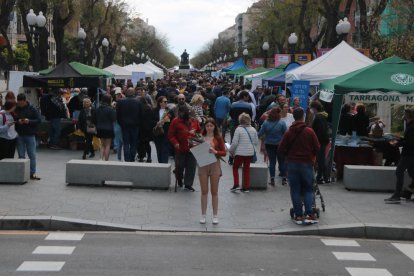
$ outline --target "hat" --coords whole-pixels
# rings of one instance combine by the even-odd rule
[[[119,87],[118,87],[114,88],[115,93],[114,91],[114,93],[115,95],[120,94],[122,94],[122,89]]]

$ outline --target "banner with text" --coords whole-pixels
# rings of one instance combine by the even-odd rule
[[[308,97],[310,90],[310,81],[298,80],[293,80],[291,94],[290,105],[292,105],[295,98],[299,98],[300,100],[300,105],[306,112],[306,110],[308,103]]]
[[[350,93],[345,96],[345,102],[353,102],[376,103],[386,103],[404,105],[414,105],[414,94],[403,94],[396,92],[392,92],[386,93],[378,91],[366,93]]]

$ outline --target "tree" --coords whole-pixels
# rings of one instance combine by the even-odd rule
[[[64,39],[65,35],[65,28],[70,22],[74,16],[75,13],[74,2],[73,0],[53,0],[51,2],[53,17],[52,23],[53,25],[53,31],[54,37],[56,44],[56,60],[58,64],[66,58],[66,54],[67,50],[65,47]]]
[[[7,30],[9,26],[10,22],[10,15],[13,10],[16,1],[14,0],[0,0],[0,32],[6,42],[5,46],[4,46],[7,52],[8,52],[6,60],[0,60],[0,65],[1,63],[5,64],[5,69],[10,69],[10,65],[13,64],[13,59],[12,48],[10,44],[10,41],[8,37]]]
[[[10,64],[11,68],[12,70],[12,66],[17,66],[18,71],[19,70],[27,70],[30,58],[30,53],[29,53],[27,44],[25,44],[19,43],[15,45],[15,49],[12,53],[12,57],[13,63]],[[10,53],[7,49],[3,49],[2,53],[1,51],[1,56],[7,59],[9,59],[9,55]]]

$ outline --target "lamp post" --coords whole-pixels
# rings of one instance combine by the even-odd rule
[[[80,50],[80,54],[79,59],[82,64],[84,61],[85,45],[86,33],[83,28],[79,28],[79,30],[77,36]]]
[[[105,67],[105,61],[107,57],[109,50],[109,42],[107,38],[103,38],[102,43],[102,49],[104,56],[103,63],[103,67]]]
[[[31,8],[26,16],[26,20],[30,28],[29,35],[30,33],[30,39],[34,40],[34,49],[35,51],[33,68],[35,72],[39,71],[39,36],[46,23],[46,19],[41,11],[38,13],[37,17]]]
[[[127,50],[125,46],[123,44],[121,47],[122,61],[122,65],[124,68],[125,64],[125,54]]]
[[[291,33],[288,39],[289,49],[289,50],[291,53],[291,62],[294,62],[295,60],[295,46],[298,40],[298,38],[296,34],[295,33]]]
[[[268,51],[270,47],[269,43],[267,41],[265,42],[264,42],[262,46],[262,50],[263,50],[265,55],[264,56],[264,68],[267,68],[267,57]]]
[[[235,60],[237,60],[238,54],[237,50],[236,52],[235,50],[234,55]]]
[[[351,28],[351,25],[346,16],[343,20],[339,20],[338,24],[336,26],[336,31],[340,39],[340,41],[347,41],[347,36]]]
[[[248,53],[249,53],[247,48],[246,47],[243,51],[244,61],[247,65],[247,59]]]

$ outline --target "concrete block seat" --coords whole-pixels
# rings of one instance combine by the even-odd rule
[[[383,191],[391,192],[395,190],[396,178],[395,171],[397,167],[385,166],[374,166],[352,165],[345,165],[344,170],[343,183],[346,189],[353,190]],[[412,182],[406,171],[404,182],[405,186],[406,186]]]
[[[66,183],[70,184],[85,185],[103,185],[110,181],[125,182],[131,183],[130,187],[148,189],[168,189],[171,181],[171,164],[147,163],[124,162],[112,161],[84,160],[72,160],[66,163]]]
[[[24,184],[29,180],[30,176],[30,163],[29,159],[2,159],[0,162],[0,183],[7,184]]]
[[[256,163],[251,163],[250,166],[250,189],[254,190],[267,189],[268,183],[268,167],[266,164]]]

